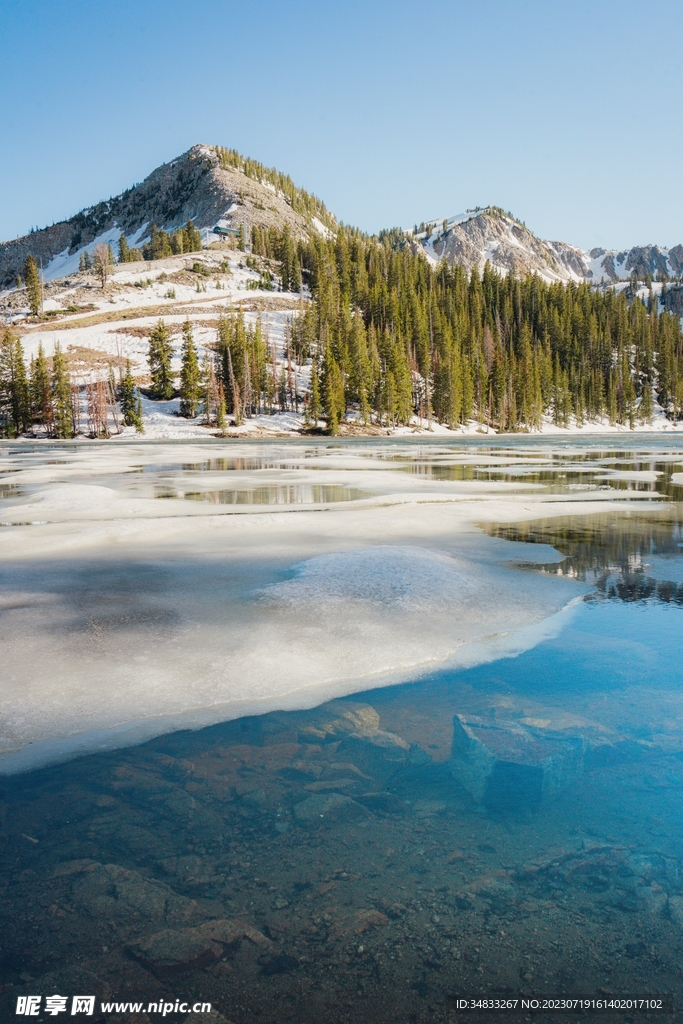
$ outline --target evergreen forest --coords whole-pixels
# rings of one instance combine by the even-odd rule
[[[455,427],[473,418],[501,431],[538,430],[545,415],[558,425],[602,419],[631,427],[651,420],[655,398],[674,422],[683,412],[683,339],[679,317],[662,309],[659,297],[630,286],[620,291],[583,284],[546,283],[538,277],[499,276],[487,263],[482,274],[442,262],[435,268],[395,230],[375,239],[344,228],[332,239],[317,238],[297,245],[296,256],[314,301],[291,325],[292,348],[297,362],[312,357],[320,381],[321,411],[333,431],[349,407],[355,405],[364,421],[391,425],[408,423],[413,413]]]
[[[499,276],[489,265],[468,275],[463,267],[429,263],[420,249],[397,229],[372,238],[344,226],[331,238],[296,239],[290,231],[254,226],[247,265],[259,271],[263,287],[272,288],[276,271],[282,290],[301,294],[300,312],[288,322],[284,359],[278,358],[259,321],[247,325],[242,313],[227,311],[220,317],[213,349],[200,360],[188,321],[183,329],[181,374],[171,372],[171,338],[162,320],[149,332],[151,398],[181,397],[180,416],[203,414],[206,422],[223,428],[229,415],[237,424],[256,414],[291,410],[304,415],[309,428],[336,434],[351,410],[362,424],[389,427],[408,424],[414,416],[456,428],[473,420],[499,431],[535,431],[546,417],[559,426],[595,421],[630,427],[651,422],[656,400],[672,422],[683,417],[683,339],[679,317],[666,309],[666,283],[660,296],[634,282],[619,289],[582,284],[546,283],[538,277]],[[69,437],[79,430],[79,403],[61,352],[47,361],[42,352],[26,368],[20,341],[8,329],[0,346],[0,430],[13,437],[40,423],[49,436]],[[113,373],[87,396],[90,435],[103,437],[117,418],[142,430],[141,400],[129,366],[115,381]],[[151,258],[195,250],[202,242],[191,221],[171,236],[154,228],[144,256]],[[35,306],[40,302],[37,276],[28,261],[24,276]],[[119,262],[126,262],[134,251],[120,243]]]

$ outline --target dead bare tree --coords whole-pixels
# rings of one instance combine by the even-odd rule
[[[287,348],[286,352],[287,356],[287,390],[289,409],[296,411],[295,405],[296,401],[296,390],[291,357],[289,334],[287,337]]]
[[[94,248],[93,253],[93,259],[94,269],[101,283],[102,289],[104,289],[111,269],[111,251],[108,245],[99,242]]]
[[[118,413],[119,413],[117,400],[116,385],[113,369],[110,364],[110,372],[107,384],[107,397],[108,411],[111,415],[114,426],[114,432],[118,434],[121,430]]]
[[[229,379],[232,393],[234,420],[236,425],[242,424],[242,403],[239,385],[235,378],[230,350],[228,347],[227,351],[228,359]]]
[[[75,437],[80,433],[81,427],[81,413],[80,402],[81,398],[79,385],[72,380],[71,385],[71,398],[72,420],[73,433]]]
[[[99,380],[95,382],[86,384],[86,392],[88,416],[88,433],[93,438],[108,438],[112,435],[109,426],[109,415],[112,405],[109,385],[107,381]]]

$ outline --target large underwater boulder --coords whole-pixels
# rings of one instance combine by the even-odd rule
[[[584,741],[580,736],[566,734],[527,725],[514,721],[492,723],[479,718],[455,715],[450,764],[451,770],[457,780],[471,795],[477,804],[494,809],[536,807],[544,800],[553,798],[580,775],[583,769]]]

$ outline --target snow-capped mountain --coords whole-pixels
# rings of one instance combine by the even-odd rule
[[[218,225],[229,230],[245,229],[247,239],[253,225],[282,229],[288,224],[294,237],[304,237],[316,232],[325,235],[336,222],[320,201],[292,187],[287,194],[264,175],[259,176],[259,166],[250,161],[232,167],[221,154],[236,158],[236,154],[206,145],[196,145],[179,157],[157,168],[143,181],[114,198],[82,211],[69,219],[17,239],[0,243],[0,289],[14,286],[29,252],[42,264],[46,281],[76,272],[80,253],[100,242],[116,244],[120,235],[125,234],[130,245],[140,246],[147,240],[153,224],[170,232],[192,218],[206,242],[213,240],[211,230]]]
[[[446,258],[450,264],[461,264],[469,271],[476,265],[482,270],[487,260],[497,272],[506,274],[512,270],[521,275],[535,273],[548,281],[570,281],[615,282],[636,276],[641,280],[648,275],[665,274],[676,279],[683,274],[683,245],[678,245],[668,250],[654,245],[640,246],[624,251],[593,249],[588,252],[564,242],[543,240],[534,235],[524,224],[495,207],[488,207],[441,220],[428,221],[423,230],[407,232],[410,237],[423,248],[430,261],[437,262]]]
[[[191,218],[202,233],[204,244],[217,240],[216,227],[229,234],[243,230],[248,241],[252,226],[281,229],[288,225],[295,239],[334,233],[337,223],[321,201],[294,186],[289,178],[230,151],[207,145],[196,145],[181,156],[155,169],[143,182],[64,221],[0,245],[0,289],[13,287],[30,252],[42,264],[45,281],[53,280],[77,272],[80,254],[100,242],[111,243],[114,249],[122,233],[131,247],[141,247],[149,237],[152,224],[171,232]],[[495,206],[471,210],[458,216],[423,223],[420,230],[408,230],[404,236],[434,264],[445,259],[470,271],[476,265],[482,270],[487,260],[498,273],[536,274],[548,281],[585,281],[609,283],[665,274],[674,279],[683,276],[683,244],[668,250],[651,244],[622,251],[598,249],[587,251],[564,242],[542,240],[510,214]]]

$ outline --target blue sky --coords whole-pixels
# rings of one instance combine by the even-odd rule
[[[452,214],[491,202],[512,211],[539,235],[588,247],[683,243],[683,192],[679,187],[683,134],[678,108],[683,26],[681,1],[531,0],[318,2],[180,0],[2,0],[0,7],[0,94],[2,98],[3,158],[0,162],[0,238],[7,239],[70,215],[143,179],[154,167],[200,142],[223,144],[289,173],[296,183],[319,195],[339,218],[368,231]]]

